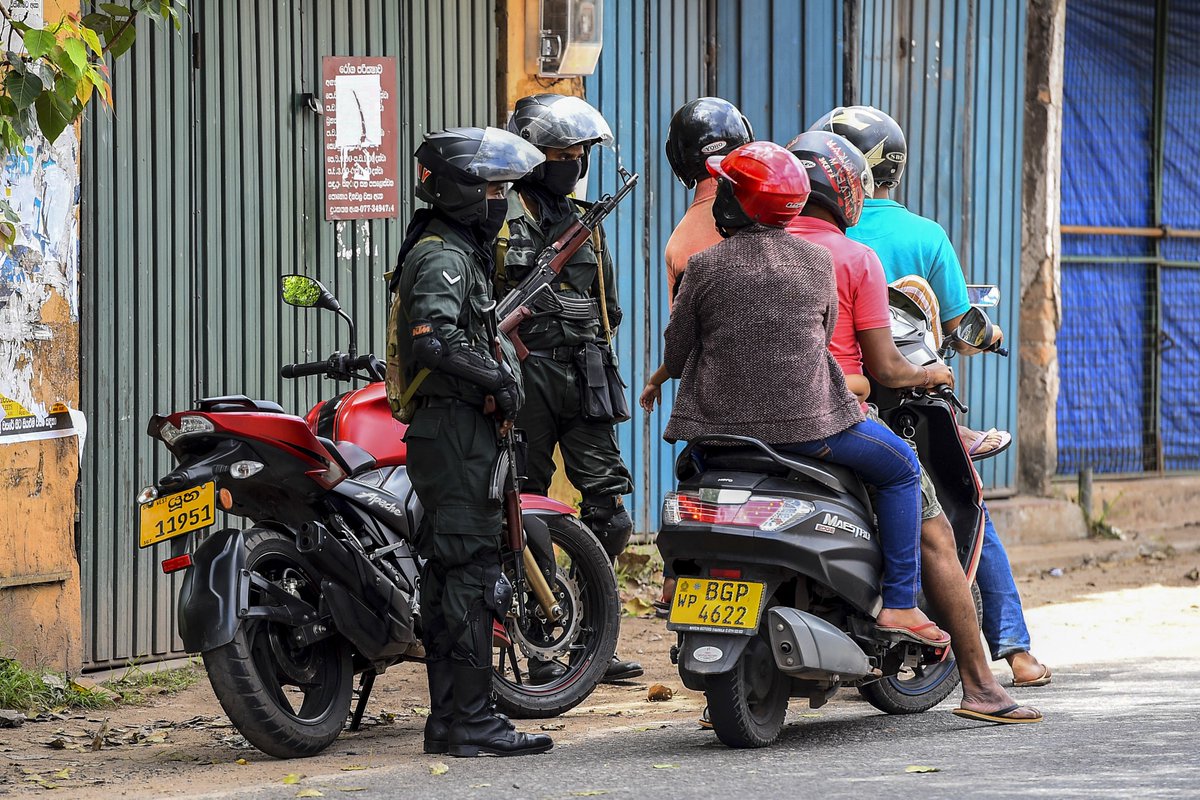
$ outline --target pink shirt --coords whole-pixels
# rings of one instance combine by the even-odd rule
[[[835,359],[846,375],[863,375],[863,354],[857,338],[858,331],[890,327],[890,319],[887,284],[883,268],[873,250],[846,237],[837,225],[815,217],[797,216],[787,227],[788,231],[807,241],[823,246],[831,253],[838,293],[838,318],[829,348]]]
[[[665,249],[669,302],[673,304],[679,281],[690,257],[722,241],[722,237],[717,230],[712,213],[712,207],[716,192],[716,179],[709,178],[698,182],[692,203],[670,237]]]

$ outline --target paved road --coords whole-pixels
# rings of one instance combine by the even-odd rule
[[[569,798],[583,796],[614,798],[725,798],[734,796],[847,798],[900,793],[938,797],[1200,797],[1200,590],[1151,588],[1102,595],[1093,600],[1045,607],[1030,614],[1035,636],[1054,633],[1043,649],[1056,667],[1054,685],[1019,695],[1042,709],[1048,720],[1038,725],[1001,728],[977,725],[950,715],[951,702],[917,717],[887,717],[860,701],[845,699],[813,713],[794,704],[787,729],[775,747],[756,751],[731,751],[689,722],[652,730],[626,729],[562,743],[549,755],[516,759],[444,760],[449,772],[431,776],[432,757],[390,768],[307,778],[302,785],[332,797]],[[227,793],[220,797],[292,798],[298,787],[273,785]],[[937,773],[907,774],[912,765],[937,767]],[[364,787],[353,796],[338,789]]]

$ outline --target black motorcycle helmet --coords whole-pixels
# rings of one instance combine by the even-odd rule
[[[891,188],[897,187],[903,174],[907,157],[907,144],[903,131],[894,119],[877,108],[860,105],[836,108],[826,114],[812,126],[810,130],[825,130],[846,138],[864,154],[871,169],[875,185]]]
[[[427,133],[421,146],[416,150],[417,170],[416,196],[439,209],[452,218],[467,225],[478,224],[487,218],[487,186],[489,182],[509,182],[522,178],[546,159],[537,148],[508,132],[494,127],[483,128],[465,127]]]
[[[599,111],[579,97],[547,93],[523,97],[517,101],[507,123],[507,130],[539,148],[563,149],[580,144],[585,147],[580,177],[587,173],[590,146],[597,144],[611,148],[614,141],[611,129]]]
[[[800,160],[808,175],[811,186],[808,202],[816,204],[829,211],[843,231],[857,224],[861,216],[864,200],[873,193],[872,174],[865,157],[847,138],[822,130],[816,130],[800,134],[788,144],[787,149]]]
[[[703,97],[684,104],[674,114],[669,124],[665,148],[668,161],[676,177],[689,189],[694,187],[699,180],[709,176],[705,164],[710,156],[726,154],[754,139],[752,127],[744,115],[731,102],[715,97]]]

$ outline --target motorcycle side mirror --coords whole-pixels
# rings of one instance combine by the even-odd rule
[[[955,337],[970,347],[977,349],[984,349],[993,337],[993,326],[986,313],[977,307],[971,307],[963,316],[955,332]]]
[[[296,274],[289,274],[281,277],[280,290],[281,299],[286,303],[295,307],[308,308],[320,308],[336,312],[340,310],[340,305],[334,296],[318,281],[307,276]]]

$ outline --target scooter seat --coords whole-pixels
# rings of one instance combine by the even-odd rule
[[[819,459],[790,453],[778,453],[761,444],[710,447],[704,448],[703,461],[705,470],[722,470],[756,472],[774,476],[785,477],[795,472],[799,472],[837,492],[848,494],[858,500],[869,514],[871,507],[870,498],[860,477],[852,469]]]

